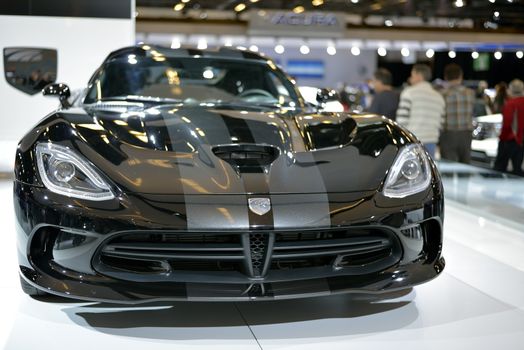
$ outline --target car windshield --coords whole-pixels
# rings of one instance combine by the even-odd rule
[[[134,55],[130,55],[124,58],[116,59],[105,64],[91,82],[87,95],[83,103],[87,104],[105,100],[139,100],[154,98],[158,101],[191,103],[232,103],[271,106],[293,107],[298,106],[298,98],[293,86],[283,73],[275,67],[273,63],[264,61],[229,59],[210,57],[167,57],[163,56],[161,61],[156,57],[138,57]]]

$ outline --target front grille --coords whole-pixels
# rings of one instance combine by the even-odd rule
[[[157,233],[150,234],[144,233],[142,234],[129,234],[118,236],[105,244],[99,254],[101,263],[112,268],[129,272],[146,273],[167,273],[175,270],[220,271],[236,269],[242,267],[245,254],[240,239],[240,235],[188,233],[173,234]],[[160,269],[158,262],[162,262]]]
[[[400,247],[396,239],[380,230],[344,230],[333,230],[302,232],[289,232],[276,234],[272,257],[272,268],[297,269],[295,268],[332,266],[336,268],[361,266],[389,258],[386,264],[399,258]]]
[[[353,274],[360,274],[374,272],[393,265],[401,259],[402,251],[399,241],[393,233],[382,229],[353,229],[312,230],[276,232],[202,233],[127,233],[108,240],[100,249],[94,259],[94,267],[102,273],[117,276],[122,273],[145,275],[167,275],[172,274],[180,277],[184,272],[193,273],[192,280],[201,272],[202,279],[209,278],[214,273],[233,273],[244,278],[269,278],[273,275],[289,272],[291,270],[300,271],[302,276],[307,276],[309,271],[332,272],[341,271]]]

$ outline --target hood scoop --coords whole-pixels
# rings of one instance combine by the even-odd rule
[[[262,172],[267,167],[271,165],[278,157],[280,153],[279,149],[276,147],[268,145],[250,144],[231,144],[229,145],[220,145],[212,148],[213,153],[219,158],[233,166],[234,168],[243,172]]]

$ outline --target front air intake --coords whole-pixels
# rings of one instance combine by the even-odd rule
[[[231,145],[222,145],[213,147],[212,152],[219,158],[227,162],[235,167],[243,168],[264,167],[269,165],[274,162],[279,155],[279,149],[269,145],[247,144],[233,144]]]

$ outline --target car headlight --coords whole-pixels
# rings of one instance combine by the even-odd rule
[[[40,176],[45,186],[53,192],[67,196],[89,200],[98,201],[108,200],[115,197],[109,186],[93,168],[88,162],[67,147],[62,146],[50,143],[43,143],[36,146],[37,164]]]
[[[401,198],[420,192],[428,188],[431,180],[431,172],[429,162],[425,151],[422,145],[418,144],[410,144],[400,150],[389,172],[384,185],[383,194],[388,197]]]

